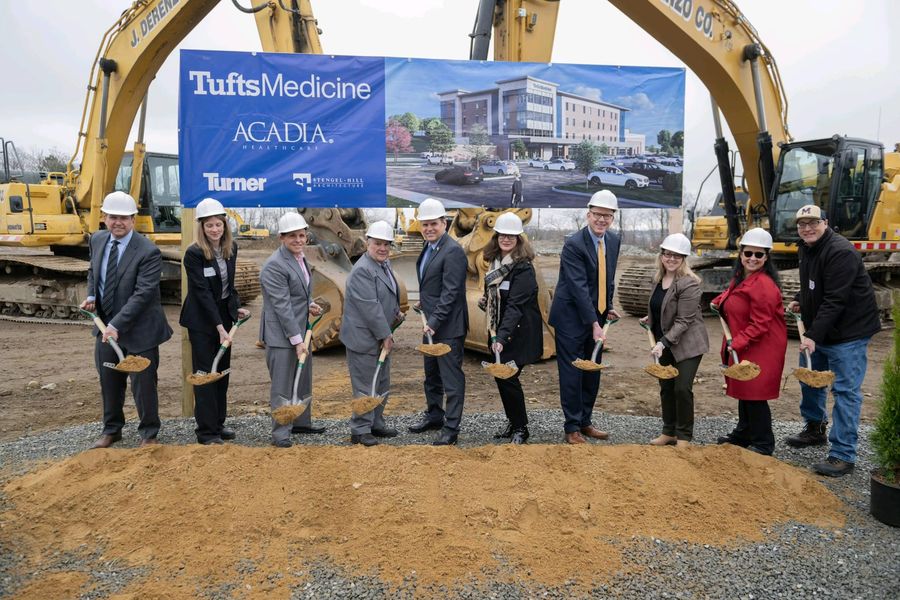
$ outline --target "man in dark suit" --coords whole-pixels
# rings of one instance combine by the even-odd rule
[[[416,265],[419,284],[420,305],[428,320],[422,333],[431,333],[434,343],[446,343],[452,350],[441,357],[424,356],[425,379],[424,386],[427,408],[421,419],[408,428],[411,432],[418,433],[433,429],[442,430],[433,445],[456,445],[463,409],[465,390],[465,380],[462,368],[464,339],[468,328],[468,316],[465,285],[466,281],[467,259],[463,248],[446,233],[447,225],[445,209],[439,201],[429,198],[420,203],[417,216],[426,243]],[[443,402],[446,393],[446,408]]]
[[[594,193],[588,204],[587,220],[588,225],[566,239],[561,255],[559,277],[550,311],[549,322],[555,329],[556,353],[560,384],[560,398],[565,420],[565,440],[571,444],[587,443],[583,436],[603,440],[608,439],[608,434],[594,427],[591,419],[600,381],[600,372],[581,371],[572,365],[573,360],[590,358],[596,341],[604,338],[602,327],[607,318],[618,318],[619,314],[612,308],[614,292],[615,272],[620,244],[618,236],[608,230],[614,220],[617,209],[617,200],[614,194],[606,189]]]
[[[107,195],[102,206],[106,228],[92,235],[90,241],[91,256],[87,284],[87,297],[80,305],[87,310],[95,311],[106,324],[104,332],[95,328],[95,364],[99,374],[103,404],[103,432],[92,448],[107,448],[121,439],[121,431],[125,423],[123,410],[127,380],[131,378],[132,392],[140,421],[138,429],[142,445],[156,444],[160,425],[158,413],[157,372],[159,361],[158,346],[169,339],[172,333],[162,309],[159,289],[162,260],[160,250],[148,239],[134,231],[136,204],[131,195],[118,191]],[[127,374],[103,366],[104,362],[118,363],[118,356],[106,342],[108,338],[116,339],[124,354],[146,357],[150,362],[149,368],[137,373]]]

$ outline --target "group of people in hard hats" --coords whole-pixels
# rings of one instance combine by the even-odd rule
[[[93,447],[106,448],[121,439],[126,375],[102,366],[115,358],[104,342],[114,337],[126,353],[147,357],[151,367],[131,375],[142,445],[155,443],[159,427],[156,392],[159,345],[172,336],[159,301],[160,251],[134,230],[135,201],[122,191],[107,195],[102,208],[106,229],[92,236],[88,294],[81,307],[96,311],[106,325],[98,333],[95,355],[104,407],[103,432]],[[828,228],[825,213],[816,205],[799,209],[801,291],[788,307],[801,313],[808,330],[800,345],[813,353],[813,367],[836,372],[830,455],[813,467],[822,474],[840,476],[853,470],[867,342],[880,327],[872,287],[859,255],[845,239]],[[615,194],[603,189],[589,198],[586,226],[565,239],[548,322],[554,329],[565,442],[576,445],[610,437],[592,421],[601,371],[576,368],[578,359],[601,361],[606,324],[621,317],[613,306],[620,238],[611,228],[619,208]],[[778,274],[770,259],[772,236],[756,227],[743,235],[730,284],[711,304],[726,320],[733,337],[722,341],[722,359],[726,365],[737,356],[761,365],[761,375],[750,381],[727,380],[727,394],[738,400],[738,423],[717,442],[739,445],[762,454],[772,454],[775,444],[768,401],[778,397],[787,339]],[[443,353],[424,355],[424,411],[408,429],[412,433],[437,432],[433,445],[452,445],[458,442],[465,397],[463,347],[469,324],[466,296],[467,257],[461,246],[447,234],[446,208],[436,199],[423,200],[417,214],[425,244],[416,264],[423,340],[447,346]],[[544,344],[533,251],[518,216],[509,211],[496,217],[493,236],[482,254],[487,267],[481,301],[491,350],[515,372],[495,380],[508,423],[494,436],[521,445],[529,440],[528,419],[520,376],[522,368],[539,360]],[[353,395],[383,398],[370,411],[351,417],[351,442],[369,447],[398,434],[382,417],[390,381],[393,330],[407,317],[400,310],[400,285],[389,261],[394,232],[388,223],[378,220],[366,231],[366,251],[356,262],[347,280],[340,336],[345,347]],[[679,375],[659,382],[663,429],[652,445],[687,445],[693,440],[693,381],[710,343],[702,316],[700,280],[687,263],[692,244],[678,232],[662,241],[644,323],[653,335],[652,357],[662,365],[675,367]],[[270,402],[273,411],[299,397],[311,403],[312,371],[307,334],[323,309],[314,301],[312,269],[304,254],[309,227],[300,213],[287,213],[278,222],[279,247],[264,263],[260,277],[263,299],[260,331],[271,381]],[[236,249],[221,202],[208,198],[197,205],[195,239],[182,260],[188,283],[179,323],[189,331],[194,371],[209,371],[216,350],[230,343],[229,327],[244,315],[234,284]],[[195,389],[196,435],[201,444],[219,444],[236,436],[225,424],[228,377]],[[786,441],[794,447],[826,443],[825,393],[802,384],[805,430]],[[290,448],[292,434],[314,434],[326,431],[312,422],[309,408],[288,424],[272,420],[272,444]],[[219,372],[228,369],[228,351],[218,364]],[[295,394],[294,378],[303,368]]]

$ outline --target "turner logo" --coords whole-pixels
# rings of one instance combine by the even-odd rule
[[[217,173],[203,173],[203,177],[207,180],[209,191],[246,191],[255,192],[264,190],[267,179],[262,177],[258,178],[222,177]]]
[[[312,191],[311,182],[312,184],[312,177],[311,173],[293,173],[293,180],[295,184],[299,187],[304,188],[305,186],[305,191],[310,192]]]

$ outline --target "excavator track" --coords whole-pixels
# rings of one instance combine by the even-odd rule
[[[642,317],[647,314],[648,303],[654,287],[653,278],[656,271],[656,266],[641,266],[637,265],[625,269],[621,274],[616,289],[619,303],[626,312],[633,316]]]

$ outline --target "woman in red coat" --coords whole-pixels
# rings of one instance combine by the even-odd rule
[[[760,366],[761,374],[753,380],[741,381],[727,378],[727,395],[739,400],[739,416],[737,425],[731,433],[718,438],[718,444],[728,443],[742,446],[761,454],[772,455],[775,443],[768,401],[779,397],[787,340],[787,335],[783,304],[776,270],[769,260],[773,237],[760,227],[747,232],[741,240],[740,254],[729,288],[713,300],[712,305],[722,313],[734,338],[729,348],[735,351],[739,359],[753,362]],[[723,342],[722,352],[725,364],[733,362],[727,343]]]

